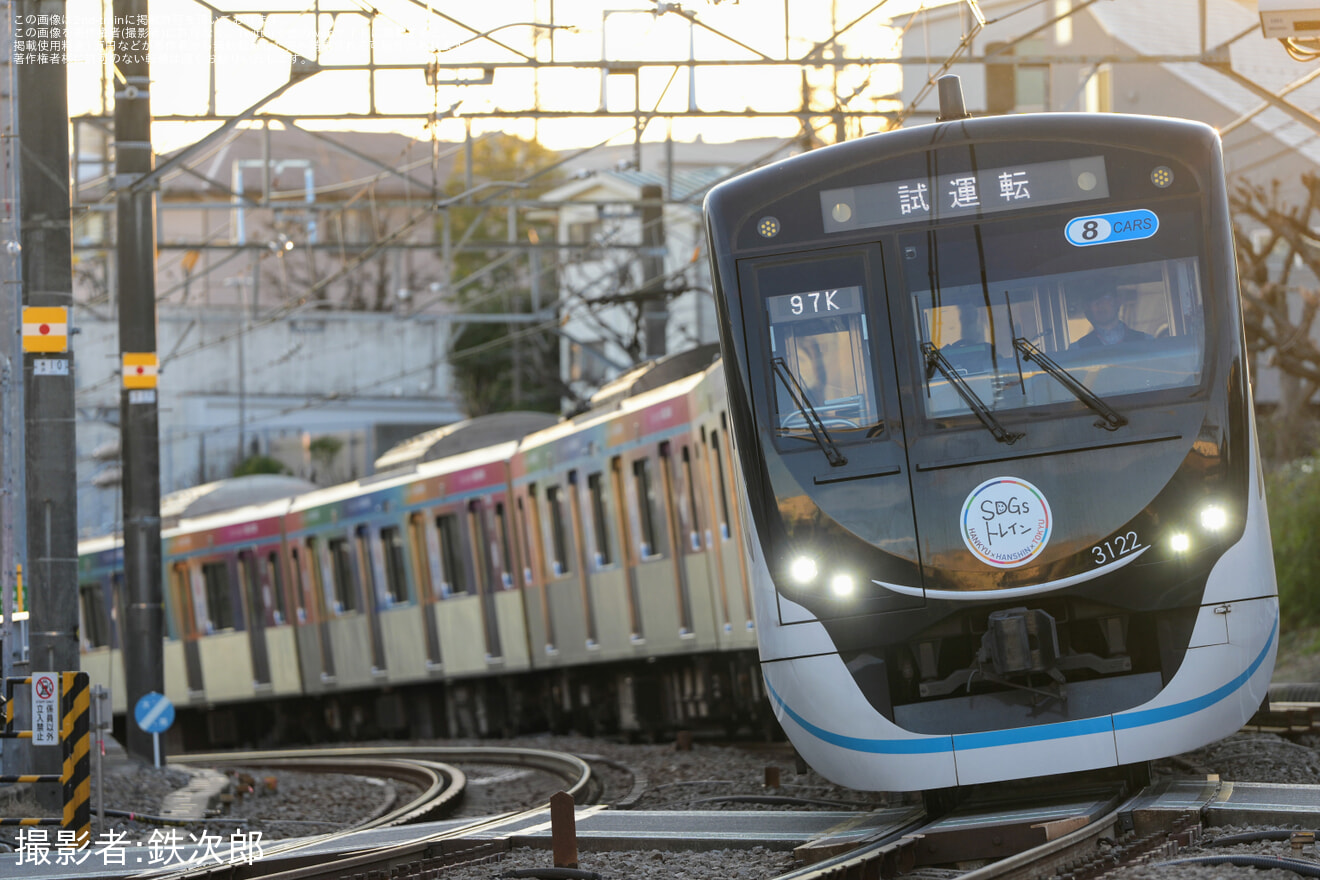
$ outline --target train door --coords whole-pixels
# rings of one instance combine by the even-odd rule
[[[419,590],[418,598],[424,623],[427,663],[428,668],[437,668],[443,665],[439,632],[436,616],[436,598],[435,583],[441,579],[438,567],[440,552],[437,538],[433,530],[427,528],[426,515],[417,512],[410,515],[408,522],[409,548]]]
[[[271,687],[271,674],[265,622],[265,606],[260,576],[254,551],[244,550],[238,553],[238,572],[240,583],[240,593],[246,606],[246,612],[249,648],[252,664],[254,682],[260,688]]]
[[[367,617],[370,646],[372,657],[372,673],[381,673],[387,669],[387,662],[384,651],[384,639],[379,614],[380,599],[376,573],[377,566],[368,526],[364,524],[357,527],[354,532],[354,546],[358,579],[366,594],[365,610]]]
[[[489,531],[480,499],[469,500],[467,509],[469,534],[472,545],[472,557],[476,562],[478,592],[481,598],[480,604],[487,658],[502,657],[502,652],[495,602],[496,579],[494,570],[493,557],[495,550],[491,545]]]
[[[190,697],[200,697],[205,693],[199,645],[197,641],[199,633],[199,622],[194,601],[192,581],[188,564],[184,562],[176,562],[170,568],[171,605],[176,616],[175,626],[183,645],[186,681]]]

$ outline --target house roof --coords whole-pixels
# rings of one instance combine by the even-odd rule
[[[304,167],[310,167],[318,197],[332,198],[335,190],[342,190],[346,199],[370,184],[378,191],[399,196],[424,196],[432,188],[431,142],[389,132],[336,131],[314,132],[272,126],[269,131],[269,145],[263,128],[242,128],[187,163],[196,174],[179,171],[168,172],[166,189],[175,196],[214,194],[221,191],[206,179],[227,188],[234,186],[235,163],[249,163],[245,178],[247,192],[260,186],[260,168],[263,155],[277,163],[272,172],[271,192],[300,197],[305,188]],[[450,175],[456,157],[461,155],[461,145],[442,143],[434,178],[442,184]]]
[[[1091,6],[1088,10],[1110,35],[1144,55],[1194,55],[1200,53],[1199,0],[1161,0],[1157,4],[1140,0],[1113,0]],[[1260,32],[1259,18],[1234,0],[1206,0],[1206,46],[1215,47],[1233,40],[1227,51],[1233,70],[1274,94],[1314,69],[1291,59],[1276,39],[1266,39]],[[1199,63],[1165,63],[1161,66],[1196,90],[1213,99],[1238,116],[1255,110],[1264,100],[1224,74]],[[1320,164],[1320,133],[1273,106],[1257,115],[1250,123],[1311,160]],[[1312,114],[1320,107],[1320,80],[1309,83],[1288,94],[1285,100]]]

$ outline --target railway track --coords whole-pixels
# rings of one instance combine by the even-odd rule
[[[410,880],[444,876],[443,869],[470,863],[480,865],[509,857],[511,835],[508,830],[518,823],[548,824],[544,806],[466,822],[433,826],[420,835],[383,844],[360,845],[352,852],[336,842],[365,828],[382,828],[441,818],[462,789],[462,764],[523,766],[552,774],[580,805],[600,802],[600,779],[581,757],[533,749],[487,748],[395,747],[391,748],[317,750],[313,753],[277,752],[190,756],[191,762],[377,775],[410,783],[420,795],[381,814],[359,828],[267,848],[258,862],[250,865],[214,865],[190,872],[154,873],[149,877],[282,878],[329,878]],[[989,809],[972,819],[973,833],[987,840],[1019,836],[1004,856],[958,875],[960,880],[1026,880],[1033,877],[1090,880],[1126,866],[1170,857],[1201,840],[1202,824],[1220,824],[1195,810],[1150,810],[1115,791],[1082,821],[1066,818],[1010,828],[1009,808],[997,815]],[[781,875],[779,880],[872,880],[910,875],[915,878],[952,876],[944,866],[954,862],[976,865],[976,859],[941,858],[931,841],[949,830],[919,814],[858,845],[839,844],[837,854]],[[1277,704],[1253,718],[1251,729],[1296,733],[1320,729],[1320,704],[1297,703]],[[1046,828],[1046,840],[1031,846],[1020,845],[1023,828]],[[637,799],[640,782],[626,796],[613,795],[613,805],[627,806]],[[1226,803],[1233,786],[1225,784],[1216,799]],[[645,833],[638,832],[639,849],[645,849]],[[1219,786],[1213,781],[1203,783],[1206,793]],[[612,813],[618,824],[627,814]]]
[[[403,781],[419,789],[419,795],[358,825],[333,832],[271,844],[263,848],[261,859],[249,864],[212,864],[183,869],[147,871],[135,876],[157,880],[180,878],[279,878],[384,877],[418,877],[453,860],[486,856],[489,847],[445,844],[479,832],[485,826],[508,820],[509,816],[463,824],[459,829],[430,833],[398,843],[345,854],[334,854],[345,839],[358,833],[442,818],[462,798],[468,778],[455,764],[501,765],[539,770],[555,778],[578,803],[593,803],[603,790],[585,760],[563,752],[509,747],[373,747],[196,754],[180,758],[175,762],[212,766],[235,765],[256,768],[280,768],[306,772],[349,773]]]

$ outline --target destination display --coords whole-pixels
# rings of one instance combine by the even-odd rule
[[[817,291],[770,296],[766,301],[771,322],[775,324],[815,318],[858,314],[862,312],[861,286],[851,286],[844,288],[834,288]]]
[[[930,178],[899,180],[822,191],[820,195],[825,232],[830,233],[934,219],[951,219],[1026,208],[1103,199],[1109,195],[1103,155],[945,174]]]

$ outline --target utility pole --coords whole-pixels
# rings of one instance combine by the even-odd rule
[[[117,273],[122,380],[121,395],[121,431],[125,583],[127,591],[126,638],[124,643],[128,754],[145,761],[153,760],[153,739],[132,720],[137,701],[152,691],[163,693],[163,610],[156,344],[154,183],[142,185],[153,169],[148,56],[146,50],[148,0],[113,0],[113,17],[118,28],[137,27],[144,38],[115,45],[118,72],[123,76],[115,94],[114,122],[116,167],[114,183],[117,194]],[[134,42],[143,46],[141,52],[131,49]]]
[[[26,53],[23,65],[15,64],[19,128],[21,134],[20,183],[21,276],[24,281],[24,364],[27,553],[23,574],[29,610],[31,671],[76,671],[81,668],[78,641],[76,466],[73,358],[67,344],[72,291],[67,75],[65,61]],[[22,0],[14,10],[25,23],[41,16],[67,22],[64,0]],[[33,745],[33,773],[61,773],[62,759],[60,749]],[[38,784],[37,798],[44,807],[58,806],[64,800],[58,783]]]
[[[642,282],[641,290],[643,297],[641,304],[646,357],[655,358],[666,354],[666,339],[668,315],[664,274],[665,257],[664,194],[660,186],[651,184],[641,186],[641,211],[643,248],[641,252]]]
[[[21,326],[22,300],[20,250],[19,185],[16,84],[12,59],[16,37],[14,18],[19,9],[16,0],[5,0],[0,6],[4,21],[0,23],[0,190],[4,212],[0,214],[0,300],[4,318],[0,326],[10,326],[0,339],[0,612],[5,617],[0,632],[0,677],[13,676],[13,663],[23,655],[13,616],[17,606],[17,576],[26,540],[25,472]]]

